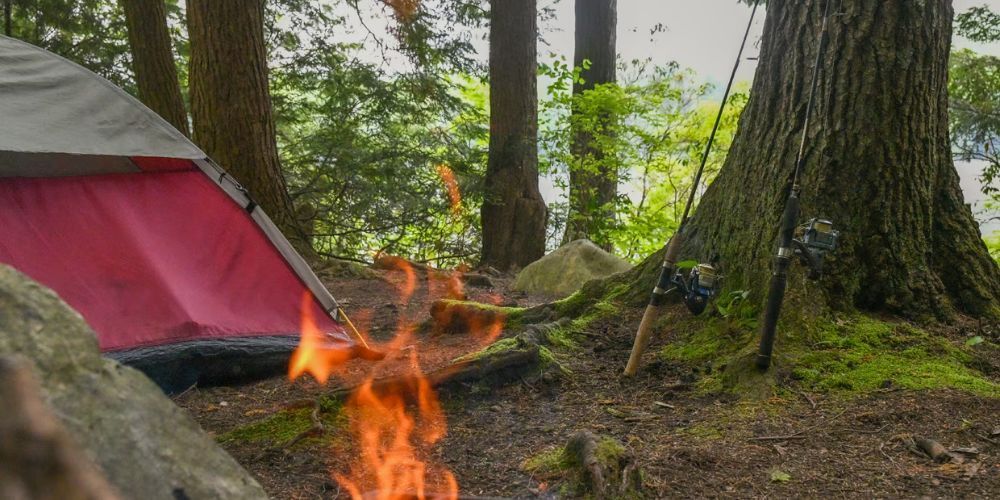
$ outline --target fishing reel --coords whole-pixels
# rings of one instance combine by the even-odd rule
[[[825,254],[836,249],[840,232],[832,228],[834,223],[825,219],[814,218],[799,226],[796,232],[796,238],[792,240],[795,247],[794,252],[808,269],[808,279],[818,280],[822,275]]]
[[[697,316],[704,312],[710,299],[716,294],[721,278],[714,267],[709,264],[698,264],[691,269],[686,278],[679,269],[672,281],[684,298],[684,303],[691,313]]]

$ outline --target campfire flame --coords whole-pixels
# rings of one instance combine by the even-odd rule
[[[461,196],[459,186],[453,170],[446,165],[437,165],[437,172],[445,186],[450,200],[452,214],[457,217],[461,211]]]
[[[420,2],[419,0],[383,0],[389,7],[393,9],[395,16],[401,21],[407,21],[411,20],[418,10]]]
[[[313,314],[313,300],[311,292],[307,291],[303,294],[301,310],[301,333],[299,345],[293,353],[289,363],[289,377],[292,381],[307,372],[319,382],[325,384],[334,370],[344,365],[350,358],[350,353],[343,349],[328,348],[324,344],[325,335],[317,328]]]
[[[432,381],[421,368],[418,348],[414,343],[417,321],[404,311],[400,315],[393,339],[374,348],[387,354],[385,360],[373,366],[364,380],[346,401],[343,411],[349,418],[351,430],[359,449],[358,456],[348,473],[334,473],[333,477],[354,499],[375,498],[382,500],[438,498],[457,498],[459,489],[455,476],[447,467],[427,459],[432,448],[447,435],[447,422]],[[335,374],[343,374],[350,353],[324,347],[324,334],[315,326],[310,297],[307,293],[302,302],[302,334],[299,346],[290,360],[289,377],[292,381],[307,373],[324,384]],[[427,270],[426,291],[429,299],[465,297],[460,271],[449,273]],[[497,314],[487,317],[463,317],[466,332],[481,346],[493,341],[502,332],[505,316]],[[400,271],[404,279],[397,286],[399,302],[406,306],[418,289],[418,276],[410,263],[400,258],[383,258],[390,268]],[[405,364],[404,374],[379,381],[375,376],[392,360]],[[358,325],[363,331],[369,322],[362,312]],[[501,298],[490,296],[487,302],[498,303]]]

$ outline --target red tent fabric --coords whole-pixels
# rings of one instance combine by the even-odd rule
[[[298,341],[303,303],[307,304],[320,330],[328,334],[326,347],[364,355],[373,354],[349,336],[333,316],[338,304],[305,262],[246,191],[191,141],[129,94],[89,70],[49,52],[16,39],[0,36],[0,264],[8,264],[56,291],[88,321],[97,334],[100,347],[113,358],[139,368],[168,391],[185,389],[193,383],[264,376],[283,369]]]
[[[0,262],[12,266],[59,293],[61,297],[82,314],[99,335],[100,348],[110,351],[157,345],[199,338],[291,334],[299,332],[302,296],[310,292],[242,208],[235,204],[212,180],[192,166],[186,171],[38,178],[0,178]],[[334,333],[349,345],[347,334],[312,300],[313,315],[322,331]]]

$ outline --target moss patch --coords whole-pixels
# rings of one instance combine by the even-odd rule
[[[312,427],[311,414],[314,408],[308,407],[283,410],[255,422],[238,427],[218,437],[219,443],[269,443],[277,445],[287,443]],[[340,401],[323,397],[320,401],[320,418],[327,429],[343,427],[348,421],[341,411],[342,405]]]
[[[698,368],[710,367],[710,372],[700,379],[698,387],[701,392],[727,391],[766,397],[773,394],[776,378],[790,378],[810,390],[823,392],[864,393],[890,385],[911,389],[955,388],[983,396],[1000,397],[1000,385],[975,368],[975,359],[969,347],[909,324],[884,321],[859,314],[836,320],[823,320],[811,325],[781,325],[776,346],[775,368],[762,375],[753,368],[753,361],[757,340],[757,331],[732,327],[732,323],[720,318],[680,320],[678,331],[688,331],[662,350],[660,356],[669,361],[686,363]]]
[[[453,362],[474,361],[489,356],[513,350],[522,347],[520,339],[516,337],[511,337],[498,340],[478,351],[456,358]]]
[[[545,334],[546,341],[554,347],[574,348],[578,347],[577,337],[595,322],[612,316],[620,311],[623,306],[616,302],[616,298],[624,292],[625,287],[617,287],[600,300],[594,302],[579,315],[574,317],[566,325],[548,330]],[[583,299],[575,299],[579,293],[565,300],[576,302]],[[557,304],[557,312],[563,308]]]

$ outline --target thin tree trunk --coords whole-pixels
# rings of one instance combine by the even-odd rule
[[[611,243],[604,233],[613,224],[614,212],[613,205],[617,196],[618,173],[615,158],[606,158],[588,127],[580,127],[579,108],[574,105],[572,122],[574,126],[573,134],[572,153],[576,167],[570,169],[569,213],[563,243],[582,238],[590,239],[606,250],[611,250]],[[574,66],[581,69],[581,81],[576,81],[573,86],[574,102],[583,94],[599,85],[616,82],[616,48],[617,0],[576,0],[575,9],[576,16]],[[598,118],[597,127],[607,130],[611,117],[606,115]],[[589,61],[589,68],[584,69],[585,61]]]
[[[483,242],[482,263],[503,270],[525,266],[544,255],[547,211],[538,186],[537,131],[537,77],[536,46],[537,28],[535,0],[492,0],[490,36],[490,95],[491,123],[488,165],[485,182],[487,192],[482,208]]]
[[[164,0],[120,0],[125,13],[133,62],[140,100],[179,130],[186,136],[190,136],[187,114],[181,93],[168,25]]]
[[[12,0],[4,0],[4,32],[6,36],[11,37],[13,32],[12,21]]]
[[[953,11],[950,0],[931,0],[926,2],[847,0],[836,3],[840,11],[831,20],[829,45],[822,63],[814,116],[808,134],[802,196],[802,216],[830,218],[842,230],[841,245],[830,260],[819,286],[805,286],[799,265],[789,284],[819,302],[836,307],[887,311],[918,319],[948,318],[955,311],[976,315],[997,315],[1000,296],[1000,271],[988,254],[970,210],[964,201],[952,159],[948,131],[947,76]],[[706,193],[690,223],[684,257],[706,260],[719,256],[729,287],[750,289],[761,299],[767,285],[778,222],[788,190],[806,106],[809,79],[816,51],[823,1],[810,0],[798,2],[770,2],[761,47],[761,56],[748,103],[726,163]],[[642,264],[637,292],[647,294],[659,268],[655,257]]]
[[[187,9],[191,50],[190,67],[190,92],[195,141],[242,184],[282,230],[302,250],[306,249],[305,239],[298,227],[279,161],[268,81],[266,54],[263,30],[264,14],[263,3],[259,0],[188,0]]]

